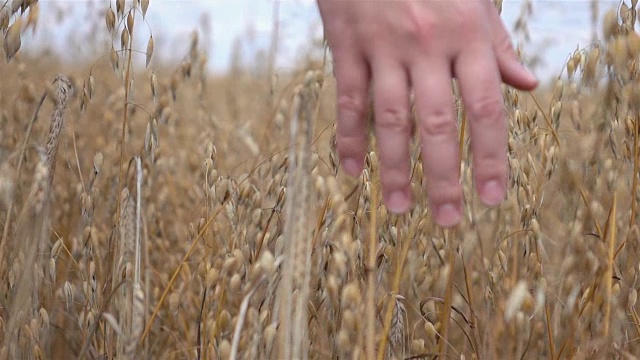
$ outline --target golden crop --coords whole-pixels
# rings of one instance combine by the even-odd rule
[[[636,359],[640,351],[640,320],[637,310],[640,245],[638,222],[640,146],[640,38],[635,30],[636,0],[604,15],[600,43],[586,44],[570,55],[556,80],[532,94],[504,88],[505,106],[510,119],[509,148],[510,183],[507,201],[495,210],[482,207],[473,191],[464,107],[458,113],[462,143],[461,176],[465,189],[465,218],[461,226],[447,231],[435,226],[428,209],[419,152],[413,144],[412,173],[415,206],[404,216],[389,215],[381,202],[377,154],[371,150],[363,174],[355,180],[341,174],[334,146],[334,81],[325,58],[301,61],[296,69],[280,71],[271,64],[254,69],[238,65],[222,76],[207,74],[207,59],[195,33],[180,64],[162,64],[153,57],[154,41],[142,19],[150,1],[116,1],[105,9],[103,28],[110,45],[92,44],[100,54],[92,64],[64,64],[49,56],[34,57],[20,52],[22,34],[37,23],[37,1],[8,1],[0,11],[4,55],[0,74],[0,359],[189,359],[364,358],[368,348],[380,359],[588,359]]]

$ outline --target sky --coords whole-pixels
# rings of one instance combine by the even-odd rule
[[[138,27],[142,51],[151,30],[156,46],[155,56],[166,57],[182,56],[188,51],[190,35],[195,29],[204,34],[202,23],[209,23],[208,36],[201,36],[201,44],[207,45],[210,67],[216,71],[223,71],[229,67],[234,40],[241,36],[246,40],[244,49],[247,56],[261,48],[268,46],[271,33],[273,1],[279,1],[281,38],[278,65],[281,69],[294,62],[300,48],[308,45],[310,34],[321,35],[321,21],[314,1],[308,0],[151,0],[146,18],[148,29]],[[533,10],[529,23],[530,41],[523,43],[520,35],[513,33],[514,42],[524,44],[525,55],[542,54],[543,65],[532,70],[542,77],[550,77],[558,74],[568,56],[579,46],[587,46],[592,40],[591,11],[591,0],[532,0]],[[87,41],[83,33],[104,31],[104,10],[109,1],[69,0],[40,0],[41,7],[39,29],[31,38],[23,39],[23,43],[30,43],[26,47],[37,48],[52,44],[62,49]],[[502,17],[508,28],[512,29],[521,10],[523,0],[504,0]],[[616,5],[617,1],[599,0],[599,10],[601,15],[609,8]],[[68,52],[65,56],[77,56]]]

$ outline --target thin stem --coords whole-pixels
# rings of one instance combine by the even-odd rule
[[[367,359],[375,359],[375,353],[374,346],[375,338],[375,296],[376,292],[375,277],[375,271],[377,248],[378,239],[377,234],[377,219],[378,197],[378,191],[375,180],[371,184],[370,222],[369,231],[369,247],[366,272],[367,274],[367,286],[366,309],[366,354]]]
[[[132,21],[132,25],[130,29],[128,29],[130,35],[128,47],[124,54],[128,54],[127,61],[127,65],[125,69],[125,91],[123,111],[122,129],[121,133],[120,148],[120,171],[118,183],[118,200],[116,203],[116,223],[119,223],[120,219],[120,205],[121,195],[124,185],[124,160],[125,144],[126,130],[128,122],[129,102],[129,97],[131,86],[132,51],[132,45],[134,40],[135,16],[136,8],[135,6],[129,11],[133,12]]]
[[[629,228],[633,228],[635,221],[637,210],[637,203],[636,199],[638,182],[639,150],[638,132],[640,131],[639,126],[639,120],[637,116],[634,122],[634,133],[633,137],[634,147],[633,153],[634,157],[633,162],[633,180],[631,192],[632,199],[631,204],[631,212],[629,224]]]
[[[25,138],[21,147],[16,174],[16,183],[19,184],[20,182],[20,177],[24,161],[27,144],[30,138],[33,126],[37,118],[42,105],[46,97],[46,90],[41,97],[32,116],[30,120]],[[8,207],[4,224],[3,234],[0,243],[0,250],[2,250],[2,244],[5,244],[9,233],[10,223],[13,211],[14,201],[11,201]],[[0,255],[5,252],[0,251]]]

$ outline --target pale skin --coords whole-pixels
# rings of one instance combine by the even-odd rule
[[[405,213],[411,206],[409,146],[414,125],[410,117],[410,93],[414,94],[418,120],[415,126],[422,148],[422,157],[430,208],[439,226],[452,227],[462,220],[462,188],[460,182],[458,137],[451,80],[457,79],[468,116],[473,160],[473,174],[480,199],[488,206],[497,206],[505,198],[507,179],[507,121],[500,84],[504,83],[523,90],[531,90],[537,86],[537,79],[518,62],[510,38],[492,2],[488,0],[317,0],[327,39],[332,52],[337,86],[337,147],[342,166],[346,173],[355,176],[362,171],[368,144],[368,126],[366,115],[370,100],[374,103],[376,137],[379,151],[381,184],[385,203],[390,212]]]

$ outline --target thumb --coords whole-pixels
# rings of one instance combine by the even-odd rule
[[[518,59],[512,45],[510,36],[501,19],[496,9],[491,5],[489,11],[490,15],[491,29],[493,37],[495,53],[499,70],[501,74],[502,81],[506,84],[522,90],[533,90],[538,84],[538,80]]]

